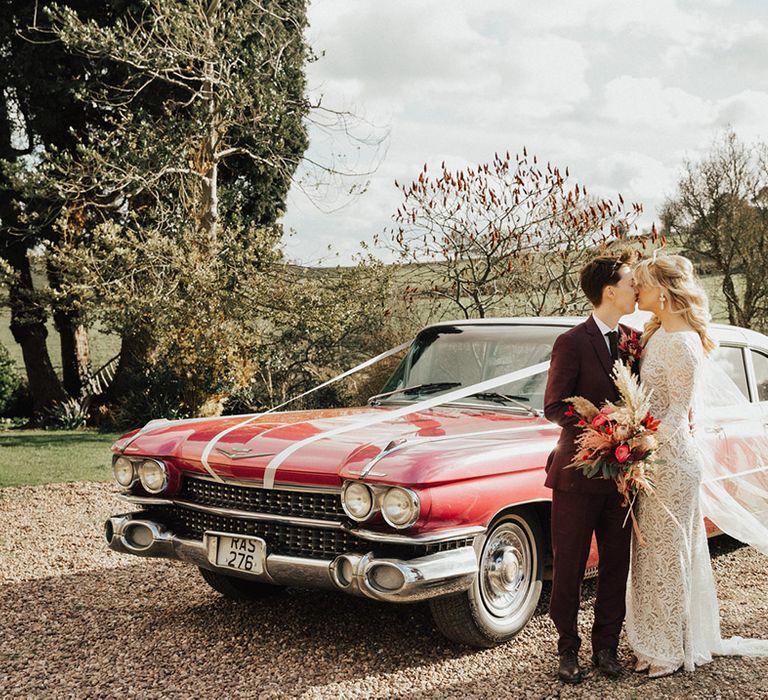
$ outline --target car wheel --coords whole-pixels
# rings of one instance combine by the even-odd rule
[[[204,580],[215,590],[230,599],[239,601],[256,600],[272,595],[282,590],[282,587],[223,574],[200,567],[198,568]]]
[[[533,615],[541,595],[543,571],[543,535],[537,515],[531,509],[519,508],[506,513],[491,524],[479,547],[479,562],[478,573],[471,587],[464,592],[430,600],[431,612],[438,630],[451,640],[473,647],[488,648],[510,640],[523,629]]]

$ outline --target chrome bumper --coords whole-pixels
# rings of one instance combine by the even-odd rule
[[[251,574],[218,567],[214,564],[216,536],[207,532],[203,542],[180,538],[159,523],[141,517],[141,512],[110,517],[105,524],[105,539],[112,550],[137,556],[175,559],[188,562],[200,567],[277,585],[333,589],[388,602],[413,602],[466,590],[472,585],[478,569],[477,555],[471,545],[405,561],[397,559],[376,557],[373,553],[345,553],[332,560],[320,560],[274,554],[266,554],[263,573]]]

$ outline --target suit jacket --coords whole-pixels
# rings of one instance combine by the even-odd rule
[[[574,396],[582,396],[599,407],[606,401],[618,401],[619,395],[611,376],[613,362],[605,340],[591,315],[586,321],[561,334],[554,343],[544,400],[544,412],[547,419],[561,426],[562,430],[556,448],[549,456],[546,469],[547,474],[545,485],[550,488],[565,491],[592,493],[608,493],[616,488],[614,481],[597,477],[590,479],[586,478],[579,469],[568,467],[576,455],[576,440],[581,429],[577,425],[579,417],[565,415],[569,405],[564,399]],[[619,330],[629,334],[632,329],[619,323]]]

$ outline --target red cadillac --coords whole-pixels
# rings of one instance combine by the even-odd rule
[[[560,430],[542,416],[546,370],[456,399],[462,388],[548,361],[555,338],[581,318],[527,318],[445,322],[424,328],[415,338],[402,362],[378,395],[361,408],[270,413],[248,421],[242,416],[174,421],[159,420],[122,437],[113,445],[113,476],[126,491],[122,498],[138,510],[107,519],[104,536],[112,550],[141,556],[173,558],[192,563],[215,590],[234,599],[258,598],[278,586],[328,588],[389,602],[429,601],[437,628],[450,639],[473,646],[487,647],[509,640],[524,627],[536,608],[550,559],[549,529],[551,492],[544,487],[544,466]],[[748,434],[763,434],[768,398],[768,336],[718,324],[712,330],[720,345],[716,358],[752,403],[748,411],[722,405],[721,420],[705,428],[726,458],[735,441]],[[446,402],[412,411],[413,406],[444,398]],[[594,546],[588,566],[595,567],[597,556]]]

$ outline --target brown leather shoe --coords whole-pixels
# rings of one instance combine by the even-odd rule
[[[606,676],[613,679],[619,679],[623,674],[623,668],[617,658],[616,651],[612,649],[602,649],[593,653],[592,658],[595,667]]]
[[[578,660],[578,654],[574,651],[567,651],[559,656],[559,663],[558,676],[561,681],[574,684],[582,682],[582,675]]]

